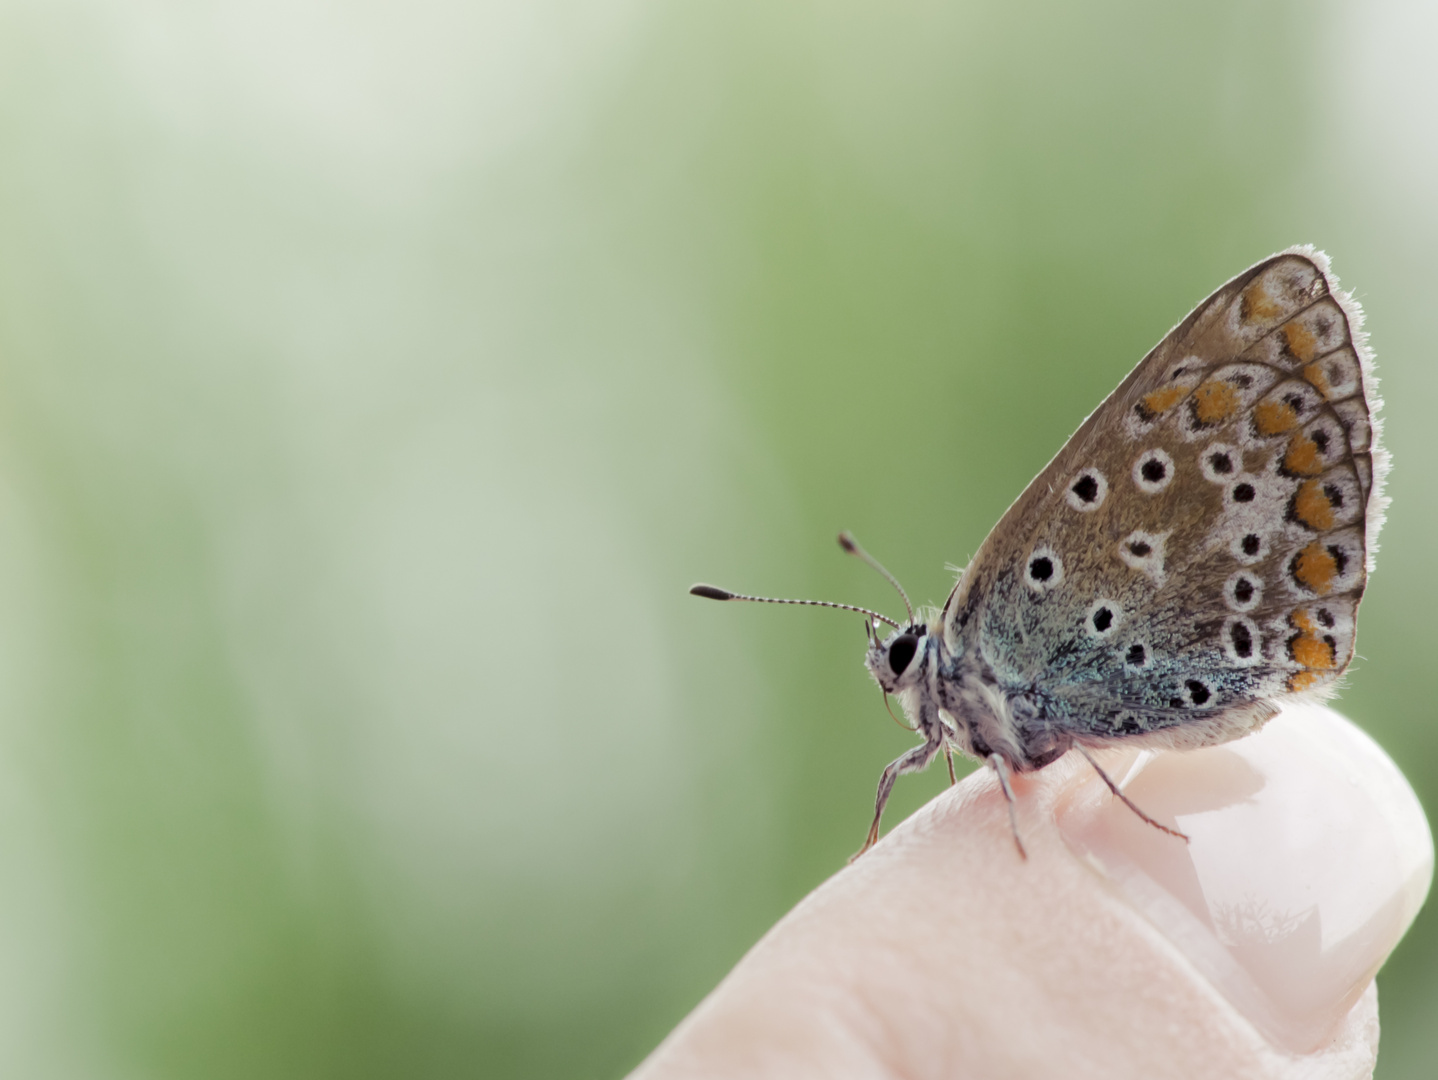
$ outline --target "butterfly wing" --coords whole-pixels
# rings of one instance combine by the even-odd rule
[[[1277,254],[1242,273],[1205,300],[1149,353],[1009,509],[966,570],[943,612],[946,640],[1004,696],[1018,740],[1032,761],[1049,745],[1137,738],[1166,745],[1204,745],[1235,737],[1272,715],[1283,695],[1329,690],[1353,656],[1356,617],[1382,517],[1386,455],[1379,445],[1372,372],[1357,305],[1338,289],[1324,255],[1306,247]]]

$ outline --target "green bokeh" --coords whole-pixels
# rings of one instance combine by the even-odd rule
[[[617,1077],[641,1058],[782,911],[840,865],[864,833],[878,769],[906,746],[861,669],[857,621],[815,613],[713,607],[684,595],[692,580],[893,607],[883,584],[832,545],[849,526],[924,600],[936,601],[1008,503],[1141,354],[1218,282],[1280,247],[1316,242],[1367,307],[1388,401],[1394,504],[1344,707],[1395,755],[1428,806],[1438,805],[1438,738],[1431,675],[1435,501],[1424,469],[1438,458],[1428,331],[1438,277],[1431,260],[1438,82],[1422,46],[1438,26],[1418,5],[784,3],[134,3],[0,4],[0,859],[0,1074],[31,1077]],[[1425,912],[1384,972],[1382,1080],[1429,1076],[1438,1048],[1438,924]],[[894,821],[945,783],[941,770],[899,785]]]

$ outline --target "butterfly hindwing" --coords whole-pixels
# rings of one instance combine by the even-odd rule
[[[1056,728],[1080,741],[1140,737],[1170,745],[1200,745],[1232,737],[1273,714],[1275,697],[1330,688],[1353,655],[1355,621],[1384,504],[1380,492],[1387,459],[1378,445],[1372,377],[1357,306],[1337,288],[1323,255],[1305,247],[1276,255],[1225,284],[1168,334],[1085,423],[1005,515],[969,566],[945,610],[946,635],[980,651],[1002,691],[1025,703],[1017,722]]]

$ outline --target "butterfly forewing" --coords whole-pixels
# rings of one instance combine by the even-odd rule
[[[1172,745],[1198,745],[1231,737],[1274,712],[1275,697],[1330,687],[1353,656],[1355,619],[1383,506],[1380,491],[1387,460],[1377,444],[1372,382],[1357,306],[1339,292],[1322,255],[1306,247],[1274,256],[1227,283],[1167,335],[1087,421],[1005,515],[970,565],[945,611],[947,637],[977,646],[1001,685],[1030,695],[1039,720],[1083,741],[1151,734]]]

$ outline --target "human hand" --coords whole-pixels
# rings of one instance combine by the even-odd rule
[[[1014,781],[1027,862],[1015,850],[1004,800],[992,772],[981,769],[916,813],[867,854],[826,882],[779,922],[633,1075],[632,1080],[704,1076],[867,1078],[1009,1077],[1355,1078],[1370,1076],[1377,1053],[1378,1015],[1373,975],[1416,915],[1432,878],[1433,842],[1417,799],[1395,766],[1365,734],[1327,707],[1292,705],[1256,734],[1224,746],[1183,753],[1108,753],[1102,763],[1146,813],[1189,834],[1189,845],[1145,824],[1111,795],[1077,754]]]

